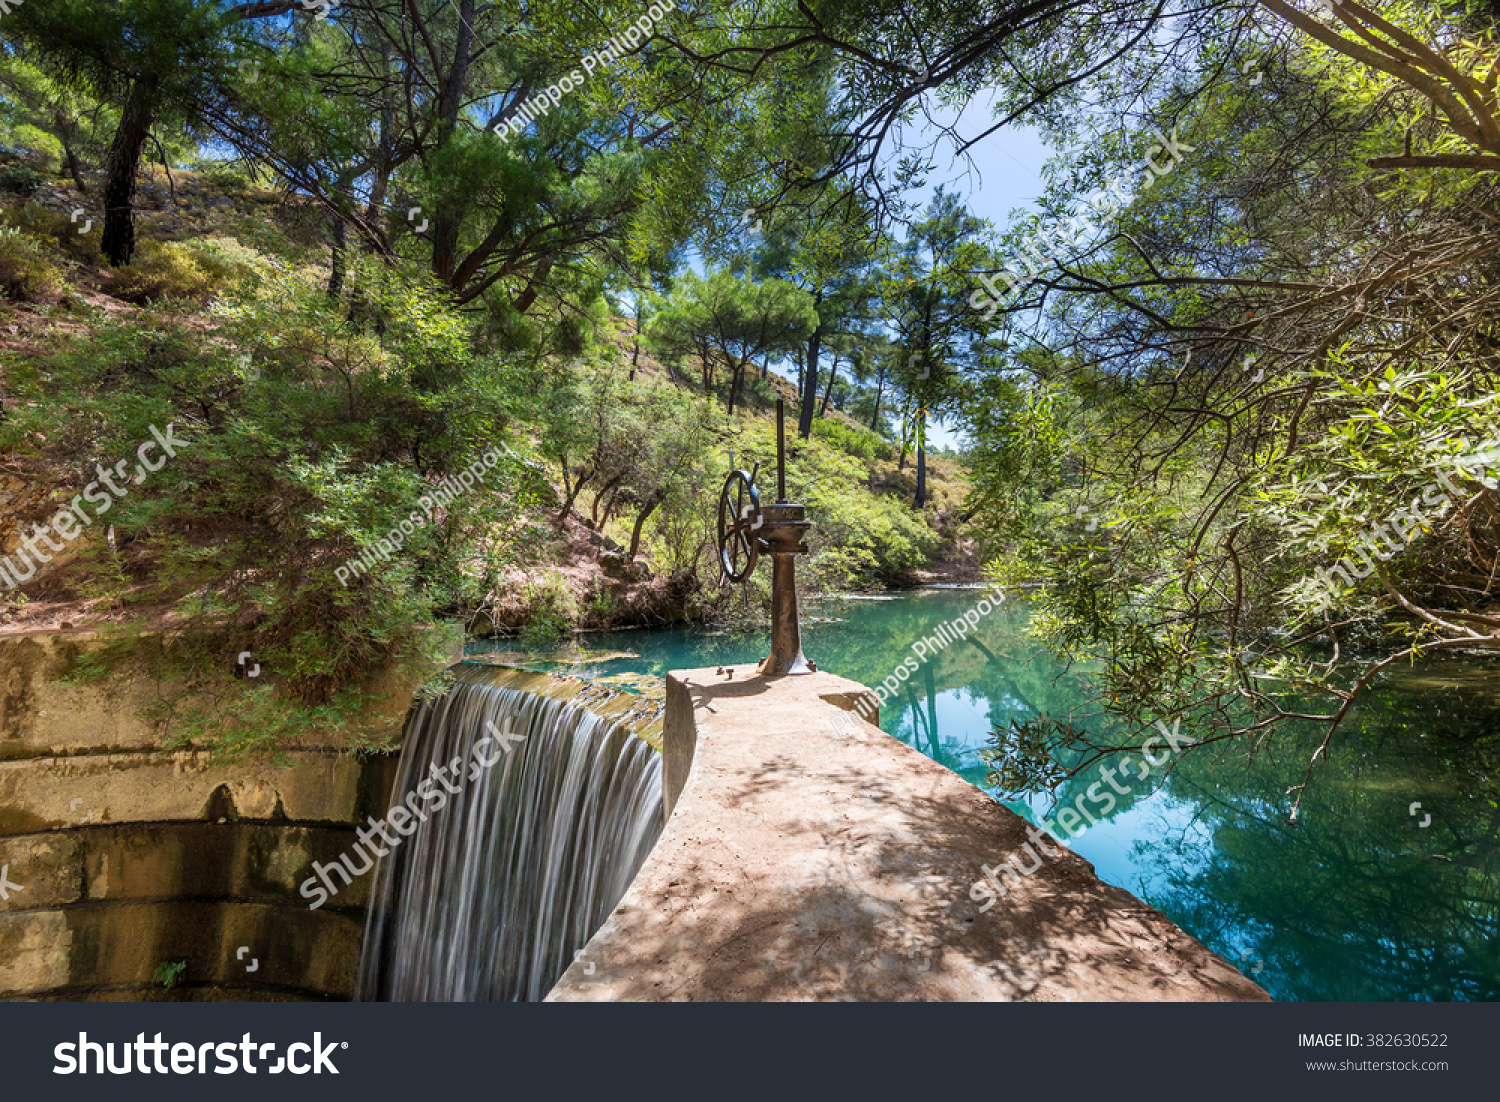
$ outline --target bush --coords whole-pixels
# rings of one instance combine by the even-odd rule
[[[68,600],[123,571],[131,582],[131,600],[144,612],[171,607],[176,627],[157,676],[182,688],[163,695],[172,714],[166,736],[208,745],[220,754],[271,757],[301,730],[315,729],[355,746],[375,730],[362,725],[374,675],[397,666],[416,674],[440,659],[446,640],[429,626],[463,605],[464,587],[479,561],[494,563],[532,505],[532,469],[503,454],[459,500],[440,487],[505,438],[510,411],[496,395],[497,362],[472,352],[464,321],[424,273],[408,274],[356,259],[342,300],[282,273],[219,305],[210,316],[162,314],[100,322],[50,355],[17,362],[7,382],[18,403],[0,423],[0,447],[28,472],[91,472],[99,464],[134,463],[140,444],[170,425],[179,450],[94,519],[81,558],[46,581],[54,595]],[[235,655],[248,649],[275,678],[269,683],[234,678]],[[118,563],[99,533],[113,526]],[[152,640],[131,638],[122,645],[151,653]]]
[[[0,170],[0,191],[23,196],[30,196],[40,188],[46,180],[33,169],[25,165],[15,164]]]
[[[894,450],[890,442],[870,431],[830,419],[818,418],[813,421],[812,436],[825,441],[849,455],[866,460],[894,458]]]
[[[252,176],[241,162],[217,161],[204,159],[195,166],[199,181],[217,190],[230,194],[240,194],[251,189],[256,184]]]
[[[61,294],[64,284],[61,272],[47,257],[44,246],[33,238],[14,229],[0,227],[0,292],[8,299],[29,302],[39,302]]]
[[[0,224],[19,229],[63,256],[84,263],[97,263],[102,228],[97,218],[87,234],[77,232],[88,222],[73,222],[69,216],[53,212],[31,204],[22,207],[0,211]]]
[[[528,619],[518,636],[518,643],[524,651],[548,650],[571,636],[573,623],[577,616],[576,601],[564,578],[553,570],[538,581],[527,583],[523,589],[523,599],[529,611]]]
[[[114,270],[109,285],[110,294],[127,301],[141,303],[177,300],[204,303],[215,295],[228,292],[253,272],[246,265],[228,256],[224,250],[195,243],[174,243],[160,244],[149,242],[141,244],[133,264]]]

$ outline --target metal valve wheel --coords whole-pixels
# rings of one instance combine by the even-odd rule
[[[759,497],[752,475],[742,470],[734,470],[728,475],[719,499],[718,528],[719,561],[725,576],[732,582],[742,582],[753,572],[758,560],[757,531],[763,523]]]

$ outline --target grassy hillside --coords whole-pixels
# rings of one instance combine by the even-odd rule
[[[263,694],[253,712],[268,730],[292,726],[312,708],[326,724],[359,705],[354,683],[390,654],[431,665],[444,645],[432,623],[517,632],[540,644],[578,630],[716,617],[741,604],[719,574],[712,545],[717,496],[729,467],[760,463],[763,486],[774,485],[774,400],[793,391],[779,376],[753,374],[732,418],[719,392],[703,394],[692,364],[664,364],[638,348],[629,319],[594,318],[567,347],[530,340],[509,321],[458,308],[421,272],[343,251],[341,286],[328,293],[332,257],[316,211],[232,175],[154,172],[144,183],[136,263],[110,269],[97,254],[98,227],[70,213],[90,200],[67,183],[1,174],[0,299],[0,537],[16,586],[3,592],[3,630],[104,626],[129,648],[144,629],[172,631],[171,670],[201,688]],[[969,575],[974,566],[957,534],[965,472],[951,460],[931,459],[929,507],[910,508],[915,476],[891,443],[832,409],[808,441],[789,441],[788,494],[809,505],[815,524],[803,577],[811,589],[869,588]],[[235,656],[251,645],[275,685],[224,686]],[[763,599],[768,570],[748,587]]]

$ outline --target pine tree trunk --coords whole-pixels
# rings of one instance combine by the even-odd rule
[[[636,311],[634,339],[629,377],[629,381],[634,381],[637,372],[639,356],[641,348],[641,334],[646,318],[642,297],[638,296],[636,300]]]
[[[832,393],[837,372],[838,357],[836,353],[830,365],[830,375],[819,410],[818,417],[825,418],[830,398]]]
[[[380,235],[382,245],[388,244],[390,230],[382,215],[387,197],[389,181],[392,172],[393,138],[397,123],[395,108],[388,91],[381,95],[376,157],[371,172],[371,181],[365,215],[366,222]],[[389,46],[382,46],[381,70],[388,82],[391,78],[392,67]]]
[[[454,9],[459,18],[454,34],[453,62],[443,81],[441,98],[438,105],[440,145],[456,140],[458,122],[466,99],[469,71],[473,51],[475,0],[460,0]],[[459,266],[459,241],[460,217],[458,212],[444,207],[419,216],[428,216],[432,225],[433,254],[432,269],[439,280],[456,291],[463,288],[454,285]],[[526,299],[525,307],[517,300],[517,312],[524,313],[536,296],[530,285],[521,297]]]
[[[130,264],[135,251],[134,202],[139,164],[155,114],[154,87],[138,79],[131,88],[108,155],[103,196],[104,216],[101,250],[111,265],[117,267]]]
[[[919,412],[916,430],[916,465],[917,477],[914,504],[916,508],[920,509],[924,507],[927,501],[927,469],[925,449],[925,424],[926,414],[925,409]]]
[[[818,366],[820,355],[822,322],[820,322],[810,334],[807,349],[807,358],[798,427],[798,435],[805,439],[810,438],[813,416],[817,398]],[[820,287],[813,298],[815,308],[823,302],[823,292]]]
[[[344,280],[344,264],[346,244],[346,226],[342,218],[335,214],[329,214],[331,253],[331,263],[330,274],[327,286],[327,294],[331,297],[337,298],[341,292]]]
[[[549,255],[543,257],[529,279],[526,288],[514,299],[514,307],[518,313],[524,314],[531,308],[539,294],[544,281],[548,276],[553,265],[553,257]]]
[[[741,380],[746,365],[744,361],[733,366],[732,380],[728,400],[728,414],[733,415],[735,403]]]
[[[80,193],[86,194],[88,189],[81,173],[81,166],[70,139],[71,127],[66,125],[59,125],[57,129],[57,136],[62,147],[64,166]]]

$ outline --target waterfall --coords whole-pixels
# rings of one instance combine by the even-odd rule
[[[410,721],[390,805],[404,801],[427,818],[400,817],[414,831],[379,861],[366,926],[356,999],[401,1001],[540,1001],[616,905],[654,844],[663,826],[660,755],[627,729],[571,703],[513,689],[468,683],[417,706]],[[436,780],[442,770],[459,774],[448,785]]]

